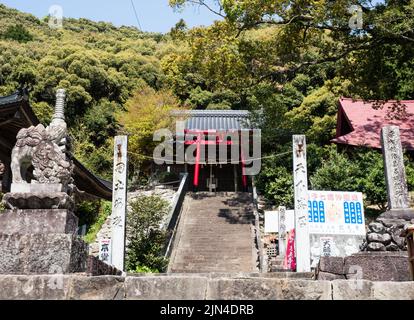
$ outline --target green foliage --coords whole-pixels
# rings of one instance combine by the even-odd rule
[[[338,153],[332,148],[327,157],[320,168],[316,170],[314,174],[310,179],[312,189],[317,190],[348,191],[356,191],[363,192],[366,198],[367,205],[375,205],[384,210],[386,206],[387,198],[385,179],[382,155],[376,151],[360,150],[350,155],[343,153]]]
[[[137,265],[136,269],[129,272],[134,273],[149,273],[153,274],[155,273],[159,273],[159,270],[157,269],[153,269],[149,267],[140,265]]]
[[[96,220],[99,215],[101,206],[101,201],[99,200],[95,200],[97,201],[84,201],[77,204],[75,212],[76,214],[79,218],[79,226],[86,225],[91,226]]]
[[[111,178],[113,137],[117,133],[130,134],[130,179],[141,184],[148,182],[152,169],[151,158],[155,144],[152,140],[154,130],[171,127],[170,110],[181,107],[203,109],[243,109],[252,111],[252,123],[262,129],[262,153],[271,155],[291,151],[292,134],[306,134],[308,143],[308,171],[315,188],[363,191],[369,203],[384,206],[385,188],[381,157],[375,152],[349,150],[343,154],[325,147],[334,136],[339,99],[341,95],[357,98],[382,99],[414,99],[414,67],[414,5],[413,1],[389,1],[372,5],[365,1],[357,2],[364,7],[364,30],[350,32],[348,24],[350,17],[348,0],[287,2],[280,0],[231,0],[215,1],[193,0],[169,0],[170,5],[179,10],[188,4],[206,5],[224,17],[210,26],[188,29],[184,21],[179,21],[167,35],[142,32],[132,27],[116,27],[109,23],[78,19],[65,19],[64,30],[50,30],[46,19],[40,20],[34,17],[0,5],[0,95],[7,95],[23,84],[31,89],[31,105],[42,123],[47,124],[53,112],[56,88],[61,87],[68,89],[67,119],[74,144],[74,155],[89,169],[103,177]],[[268,199],[278,204],[292,204],[291,154],[264,162],[262,172],[258,178],[258,186]],[[407,176],[409,187],[414,189],[414,168],[412,159],[407,159]],[[93,206],[86,211],[100,210]]]
[[[265,198],[273,203],[277,206],[285,206],[289,208],[293,207],[294,198],[293,189],[293,178],[291,173],[285,167],[279,166],[274,166],[270,163],[266,163],[263,168],[258,178],[257,183],[258,190],[265,196]]]
[[[131,99],[126,103],[127,112],[121,112],[117,114],[117,118],[123,126],[125,131],[130,135],[129,144],[131,171],[132,175],[137,175],[139,171],[144,174],[147,166],[150,167],[152,163],[152,159],[154,148],[160,143],[153,140],[154,132],[159,129],[169,128],[175,130],[171,113],[171,109],[178,109],[178,105],[177,100],[169,91],[165,90],[156,91],[145,84],[141,89],[136,91]]]
[[[132,272],[140,270],[147,270],[163,272],[167,266],[168,262],[162,255],[166,240],[166,231],[160,229],[160,225],[168,212],[169,208],[168,202],[157,196],[142,196],[130,203],[131,208],[128,213],[127,236],[127,241],[128,245],[127,250],[126,269]]]
[[[339,97],[346,96],[346,87],[350,84],[346,81],[344,82],[339,79],[327,80],[323,86],[311,92],[305,97],[300,105],[287,112],[285,116],[287,120],[290,131],[299,134],[306,134],[308,140],[317,143],[326,143],[335,135],[336,129],[336,117],[338,110]]]
[[[106,220],[111,214],[112,210],[112,203],[108,201],[102,201],[98,209],[98,213],[97,217],[93,212],[88,211],[81,213],[81,217],[84,215],[88,217],[88,221],[89,223],[86,234],[83,239],[86,243],[93,243],[96,239],[98,232],[100,231]],[[97,209],[93,206],[90,206],[89,209]],[[93,216],[93,219],[89,218]],[[84,208],[83,210],[85,210],[85,206]]]
[[[187,31],[188,30],[186,22],[182,19],[181,18],[171,30],[170,29],[170,34],[173,39],[180,39],[184,38]]]
[[[74,137],[75,154],[84,165],[94,173],[104,177],[110,177],[112,164],[111,139],[120,129],[115,114],[125,111],[126,104],[137,88],[147,85],[157,90],[164,86],[164,78],[158,52],[164,50],[165,45],[162,35],[150,33],[144,33],[134,28],[124,27],[116,27],[109,23],[95,22],[85,19],[65,19],[63,30],[50,29],[46,19],[41,21],[33,16],[0,5],[0,95],[10,94],[23,84],[30,88],[30,103],[42,123],[46,125],[50,122],[55,102],[55,93],[57,88],[66,88],[67,95],[66,119],[70,132]]]
[[[358,166],[354,163],[345,155],[341,153],[337,153],[333,148],[328,156],[328,157],[316,171],[312,177],[310,177],[310,182],[312,190],[342,191],[355,191],[357,186]]]
[[[359,168],[359,187],[358,191],[364,192],[367,201],[371,204],[376,205],[382,210],[385,210],[387,199],[387,193],[385,181],[384,165],[382,156],[379,152],[373,151],[360,150],[354,157]]]
[[[33,37],[27,29],[23,26],[19,24],[20,25],[9,26],[5,32],[2,36],[4,39],[13,40],[23,43],[30,42],[28,41],[33,41]]]

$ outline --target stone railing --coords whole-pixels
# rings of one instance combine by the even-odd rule
[[[296,278],[296,273],[284,274],[270,274],[189,274],[167,275],[117,276],[106,276],[90,277],[82,275],[38,275],[34,276],[20,275],[0,275],[0,300],[145,300],[287,300],[393,300],[397,299],[414,300],[414,282],[381,282],[362,280],[358,283],[348,280],[318,281]]]
[[[264,255],[264,250],[260,229],[260,220],[258,208],[258,202],[257,187],[256,189],[254,178],[252,178],[253,192],[252,190],[253,200],[253,204],[255,220],[255,229],[257,248],[258,248],[259,268],[260,272],[266,272],[267,270],[267,262]]]
[[[177,192],[176,193],[168,216],[165,223],[164,227],[168,232],[168,237],[164,255],[165,258],[169,258],[171,254],[173,247],[174,239],[175,241],[176,232],[180,219],[182,207],[187,190],[188,186],[188,173],[185,173],[182,178]]]

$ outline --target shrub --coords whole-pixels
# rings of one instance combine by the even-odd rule
[[[285,167],[279,167],[265,166],[259,175],[257,183],[258,190],[263,194],[265,198],[278,206],[285,206],[289,208],[293,207],[294,200],[293,183],[293,178],[292,173],[288,171]]]
[[[112,210],[112,203],[108,201],[102,201],[100,206],[98,210],[98,214],[95,218],[93,222],[88,226],[88,230],[83,240],[88,243],[91,243],[95,241],[97,237],[98,232],[100,231],[106,220],[111,214]]]
[[[330,150],[327,161],[322,164],[310,178],[310,183],[312,190],[342,191],[355,191],[358,186],[357,180],[358,174],[358,166],[350,160],[349,160],[347,156],[334,150]]]
[[[167,231],[161,230],[160,226],[169,209],[169,203],[158,196],[142,196],[130,203],[130,208],[127,219],[127,252],[126,267],[129,272],[139,272],[143,270],[154,272],[162,272],[166,269],[168,262],[162,255],[167,237]]]
[[[23,43],[25,43],[33,40],[33,36],[30,33],[24,26],[20,25],[16,25],[12,26],[9,26],[3,35],[3,38],[17,41]]]

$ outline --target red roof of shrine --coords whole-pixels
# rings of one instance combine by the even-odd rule
[[[372,101],[354,100],[350,98],[341,98],[338,112],[337,129],[337,133],[336,138],[331,141],[335,143],[356,146],[364,146],[374,148],[381,148],[381,142],[380,138],[381,128],[388,125],[395,125],[400,127],[401,141],[404,149],[414,150],[414,100],[390,101],[381,103]]]

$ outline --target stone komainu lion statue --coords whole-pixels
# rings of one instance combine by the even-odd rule
[[[33,165],[33,173],[34,179],[31,183],[47,183],[67,185],[71,183],[73,168],[72,161],[68,159],[66,154],[67,134],[67,129],[63,114],[65,93],[64,90],[58,90],[56,108],[54,117],[50,125],[46,128],[40,124],[35,127],[33,126],[29,128],[20,130],[17,136],[17,141],[12,153],[11,167],[13,178],[13,183],[27,183],[27,170]]]

